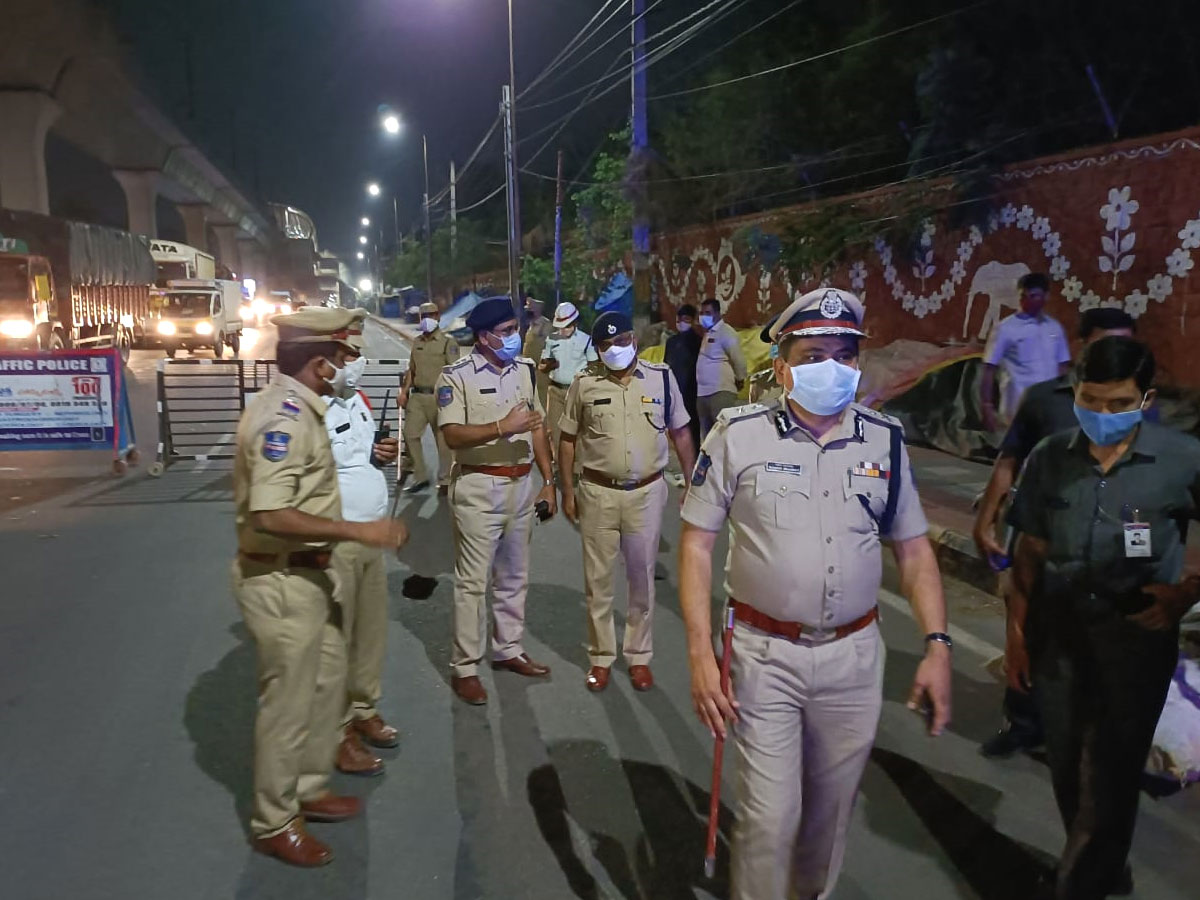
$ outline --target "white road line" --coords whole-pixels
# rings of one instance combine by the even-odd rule
[[[950,623],[948,627],[948,632],[956,645],[963,647],[982,657],[985,663],[1003,654],[1003,649],[996,646]],[[908,602],[902,597],[888,590],[881,589],[878,596],[881,603],[911,618],[915,618]]]

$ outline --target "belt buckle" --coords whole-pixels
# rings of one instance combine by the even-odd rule
[[[614,486],[625,491],[631,490],[637,488],[637,481],[633,479],[620,482],[614,482]]]

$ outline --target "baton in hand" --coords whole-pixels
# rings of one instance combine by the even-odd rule
[[[723,757],[725,739],[718,733],[715,739],[709,814],[704,867],[705,878],[711,879],[715,876],[716,853],[716,844],[722,775]],[[725,622],[722,638],[722,658],[720,668],[720,687],[723,694],[728,697],[730,685],[731,644],[732,640],[734,617],[733,605],[729,604],[726,609]]]

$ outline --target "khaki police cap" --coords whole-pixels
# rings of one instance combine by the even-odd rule
[[[354,319],[350,324],[345,342],[352,347],[361,355],[365,345],[365,340],[363,332],[365,320],[369,317],[369,312],[362,307],[349,310]]]
[[[361,320],[353,311],[341,308],[305,307],[293,313],[275,316],[269,321],[278,328],[278,343],[307,343],[336,342],[357,353],[357,350],[347,339],[352,326],[361,327]]]
[[[864,311],[862,302],[851,293],[834,288],[821,288],[799,297],[783,310],[770,326],[767,332],[772,342],[777,343],[788,337],[801,336],[847,335],[861,337],[867,336],[861,329]]]
[[[440,314],[440,311],[436,304],[432,302],[425,302],[420,305],[419,310],[419,315],[432,314]]]

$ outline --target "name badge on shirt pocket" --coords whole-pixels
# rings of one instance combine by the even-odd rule
[[[804,470],[803,466],[798,464],[790,464],[779,462],[767,462],[764,469],[769,472],[779,472],[798,476],[803,474]]]
[[[493,387],[494,388],[481,388],[479,391],[480,394],[493,394],[497,393],[497,389]]]
[[[598,406],[607,405],[611,404],[612,400],[611,398],[603,398],[592,401],[592,406]]]
[[[335,433],[341,434],[347,431],[351,428],[351,423],[348,422],[343,424],[336,427]]]
[[[1124,545],[1126,558],[1148,558],[1152,556],[1151,541],[1151,526],[1147,523],[1136,522],[1124,524]]]

